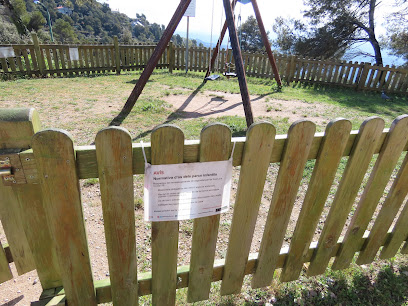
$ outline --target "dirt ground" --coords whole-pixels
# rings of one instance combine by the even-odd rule
[[[178,113],[182,113],[184,119],[192,119],[201,117],[212,118],[223,116],[244,116],[244,112],[241,95],[239,94],[223,93],[207,91],[194,96],[180,95],[171,95],[163,98],[164,100],[174,106]],[[325,119],[317,116],[313,116],[312,112],[318,107],[309,103],[294,100],[290,101],[278,100],[272,100],[267,97],[257,96],[250,96],[252,112],[254,117],[273,117],[288,118],[290,123],[300,119],[304,119],[307,113],[307,119],[321,125]]]
[[[100,199],[99,183],[81,181],[84,216],[88,238],[93,275],[95,280],[108,278],[109,274],[104,235],[104,224]],[[168,96],[163,98],[174,107],[174,111],[182,114],[182,118],[191,119],[202,117],[212,117],[232,115],[244,116],[241,96],[236,94],[230,94],[215,92],[199,93],[193,97],[186,95]],[[287,117],[291,123],[306,116],[317,124],[323,124],[324,119],[313,115],[316,111],[313,105],[299,101],[266,100],[268,98],[251,96],[254,116],[259,117],[268,116]],[[0,305],[29,305],[30,301],[34,301],[38,299],[41,293],[41,286],[35,271],[17,277],[13,263],[11,265],[14,279],[0,285]],[[143,212],[141,205],[135,205],[136,228],[138,249],[139,267],[140,272],[150,270],[150,243],[151,233],[150,224],[142,222]],[[265,189],[251,249],[251,253],[258,251],[278,169],[277,165],[271,165],[265,185]],[[192,228],[192,221],[184,221],[180,223],[179,238],[179,265],[189,263]],[[221,216],[219,235],[217,245],[216,258],[224,258],[226,254],[226,247],[233,209]],[[296,218],[299,213],[302,201],[306,190],[307,182],[302,182],[291,218],[288,232],[286,237],[290,237],[295,225]],[[143,182],[141,176],[135,178],[135,200],[139,203],[142,196]],[[231,201],[232,206],[238,180],[238,171],[234,171]],[[47,118],[40,114],[41,119],[57,123],[61,119],[52,117],[56,112],[52,116]],[[5,234],[0,227],[0,242],[6,242]],[[116,111],[116,105],[105,110],[107,112]],[[63,116],[68,120],[73,117]],[[290,238],[285,238],[286,245]]]

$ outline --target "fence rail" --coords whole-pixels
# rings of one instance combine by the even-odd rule
[[[188,287],[188,302],[208,299],[210,283],[221,280],[221,295],[240,292],[244,275],[253,274],[252,287],[257,288],[271,284],[275,269],[282,269],[281,282],[298,279],[305,262],[311,262],[306,272],[310,276],[324,273],[334,256],[333,269],[345,269],[358,252],[357,264],[371,263],[378,252],[381,259],[391,258],[399,251],[408,254],[408,204],[403,204],[408,192],[408,115],[397,117],[389,129],[384,129],[384,121],[376,116],[365,120],[358,131],[351,131],[351,121],[337,118],[328,124],[324,133],[315,133],[315,124],[306,120],[295,122],[290,128],[287,135],[277,136],[274,125],[265,122],[251,125],[245,138],[231,138],[231,130],[223,124],[213,124],[203,129],[199,140],[185,142],[183,131],[167,124],[152,131],[151,144],[145,145],[146,160],[152,164],[184,163],[228,160],[235,142],[232,166],[239,166],[239,176],[225,259],[214,260],[220,216],[213,216],[195,219],[191,241],[191,259],[187,266],[177,266],[179,226],[178,221],[152,222],[152,272],[138,273],[135,232],[135,222],[133,174],[144,174],[145,161],[140,144],[133,144],[129,132],[122,128],[111,127],[97,133],[94,146],[76,147],[66,131],[52,129],[40,131],[40,122],[35,110],[14,109],[0,111],[1,146],[0,217],[9,245],[0,245],[0,283],[12,278],[8,264],[13,260],[20,275],[36,268],[44,291],[38,305],[61,305],[67,301],[69,305],[91,305],[113,301],[115,305],[135,305],[139,296],[151,294],[154,305],[174,305],[176,288]],[[83,215],[79,178],[99,178],[110,279],[93,281]],[[279,168],[258,254],[249,253],[269,167],[272,162]],[[313,170],[295,227],[288,244],[284,245],[290,218],[308,160],[315,160]],[[345,168],[337,183],[336,174],[344,156]],[[312,242],[320,221],[324,224],[317,241]],[[328,199],[332,186],[336,186],[334,198]]]
[[[121,70],[129,71],[143,69],[147,63],[155,48],[155,45],[119,45],[116,37],[113,45],[83,45],[71,47],[67,45],[40,45],[34,33],[32,45],[0,45],[0,74],[7,76],[17,75],[40,76],[56,76],[77,75],[87,73],[98,73],[115,72],[119,74]],[[357,90],[380,91],[391,93],[408,94],[408,70],[388,66],[383,67],[364,63],[310,59],[274,54],[281,79],[288,83],[296,82],[331,85],[353,88]],[[265,78],[273,78],[273,72],[266,53],[242,53],[246,74],[249,76]],[[174,70],[185,70],[186,48],[175,46],[171,42],[155,68]],[[210,52],[209,48],[189,48],[189,63],[188,70],[201,72],[208,70]],[[234,72],[234,61],[231,50],[222,49],[211,71],[218,73],[227,72]],[[1,48],[14,51],[12,57],[9,52],[1,52]]]

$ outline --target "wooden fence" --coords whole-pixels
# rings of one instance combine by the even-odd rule
[[[1,73],[5,75],[12,75],[16,74],[34,76],[57,75],[76,75],[86,73],[105,73],[110,71],[120,73],[121,70],[136,70],[144,68],[155,47],[144,45],[127,46],[119,45],[115,38],[115,44],[102,46],[90,45],[83,45],[71,48],[67,45],[39,45],[35,36],[33,45],[12,45],[15,57],[0,58]],[[335,62],[275,55],[278,68],[282,79],[288,83],[295,82],[302,82],[316,84],[334,85],[354,88],[358,90],[383,91],[391,93],[408,93],[408,70],[388,66],[383,67],[372,65],[368,63],[348,62]],[[266,54],[257,53],[243,53],[246,74],[250,76],[268,78],[273,78],[273,73]],[[185,69],[186,48],[182,47],[174,47],[171,43],[156,68],[168,68],[172,71]],[[209,65],[209,48],[189,48],[189,71],[206,71]],[[220,55],[212,71],[217,72],[234,71],[234,61],[230,50],[220,50]],[[76,49],[78,55],[76,59],[71,59],[70,49]]]
[[[87,73],[98,73],[115,72],[119,74],[121,70],[136,70],[143,69],[153,52],[155,45],[119,45],[116,36],[114,45],[83,45],[70,47],[69,45],[39,45],[37,36],[33,34],[33,45],[24,45],[0,46],[0,48],[12,48],[14,56],[0,58],[0,73],[8,77],[14,75],[43,76],[77,75]],[[408,94],[408,70],[385,66],[386,67],[372,65],[368,63],[323,61],[275,54],[277,64],[281,79],[288,83],[295,82],[340,86],[364,90],[403,94]],[[273,73],[266,53],[243,53],[243,57],[246,74],[254,77],[273,78]],[[185,70],[186,48],[170,44],[158,63],[157,68],[167,68],[171,71],[176,70]],[[209,66],[210,49],[206,48],[189,48],[189,71],[206,71]],[[219,73],[229,71],[234,72],[234,61],[231,50],[222,49],[212,71]]]
[[[282,269],[280,281],[290,281],[299,278],[304,263],[308,263],[307,275],[323,274],[334,256],[333,270],[349,267],[354,255],[358,253],[357,264],[367,264],[373,261],[378,251],[382,259],[393,257],[398,251],[408,254],[408,205],[403,203],[408,191],[408,145],[408,115],[397,117],[389,129],[384,129],[384,121],[377,117],[366,119],[358,131],[351,131],[351,122],[342,118],[328,123],[324,133],[315,133],[315,124],[305,120],[295,122],[286,135],[276,136],[274,125],[267,123],[254,124],[248,129],[246,138],[232,138],[228,126],[215,124],[202,130],[200,141],[184,141],[183,131],[173,126],[163,125],[152,132],[151,143],[145,146],[148,161],[153,164],[168,164],[228,160],[234,142],[233,166],[241,166],[229,234],[228,247],[225,259],[214,259],[220,216],[214,216],[195,219],[192,237],[191,259],[189,265],[177,266],[179,221],[152,222],[152,239],[151,244],[152,272],[137,273],[134,206],[133,175],[143,175],[145,164],[140,144],[132,144],[130,134],[123,128],[112,127],[104,129],[96,135],[95,146],[75,147],[67,132],[52,129],[40,131],[39,115],[32,109],[0,110],[1,150],[0,217],[10,246],[0,246],[0,282],[13,278],[7,264],[14,261],[19,275],[36,268],[44,291],[38,305],[59,305],[67,301],[69,305],[91,305],[113,301],[115,305],[135,305],[139,296],[152,294],[153,305],[174,305],[176,289],[188,287],[188,302],[208,299],[211,283],[221,281],[221,294],[226,295],[240,292],[245,275],[252,274],[252,287],[256,288],[271,285],[275,269]],[[93,281],[81,201],[79,179],[99,178],[110,276],[107,280]],[[259,251],[253,255],[250,250],[268,169],[271,164],[280,164]],[[305,197],[288,246],[283,245],[291,213],[308,159],[315,161]],[[331,202],[328,197],[343,157],[348,157]],[[325,223],[317,241],[312,241],[320,220]],[[325,205],[331,205],[327,217],[322,216]]]

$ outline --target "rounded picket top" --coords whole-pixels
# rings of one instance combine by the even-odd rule
[[[0,141],[0,149],[9,149],[14,148],[27,149],[31,147],[31,137],[42,128],[38,113],[34,108],[14,108],[10,109],[0,109],[0,128],[3,136]]]
[[[52,129],[46,129],[38,131],[40,132],[35,133],[33,137],[32,138],[32,142],[33,150],[36,145],[48,145],[55,148],[54,149],[55,151],[58,147],[58,144],[62,142],[66,145],[70,143],[72,144],[72,150],[74,145],[74,141],[72,137],[69,132],[62,129],[54,128],[50,128]]]

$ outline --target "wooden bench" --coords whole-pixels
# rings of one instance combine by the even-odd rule
[[[257,123],[250,127],[245,138],[231,138],[231,130],[223,124],[213,124],[203,129],[199,141],[185,141],[183,132],[175,126],[165,125],[153,130],[150,144],[145,145],[147,160],[153,164],[169,164],[228,160],[234,143],[233,166],[239,167],[239,180],[235,197],[227,251],[225,259],[214,259],[220,215],[194,219],[190,264],[186,266],[177,266],[179,221],[152,222],[152,272],[137,273],[133,176],[145,173],[141,144],[133,144],[129,132],[122,128],[112,127],[101,130],[96,136],[95,146],[75,146],[67,132],[55,129],[41,130],[37,112],[32,109],[2,109],[0,113],[0,170],[3,182],[0,186],[0,217],[9,245],[0,247],[0,282],[12,279],[8,264],[13,260],[20,275],[36,268],[44,291],[37,305],[91,305],[113,301],[115,305],[136,305],[139,296],[151,294],[154,305],[171,305],[175,303],[176,289],[188,287],[188,302],[208,299],[212,282],[221,281],[221,295],[227,295],[240,292],[245,275],[252,274],[252,287],[257,288],[271,285],[275,269],[281,269],[280,281],[290,281],[298,278],[304,265],[308,263],[307,276],[323,274],[334,256],[333,270],[347,268],[357,252],[357,264],[371,263],[380,249],[379,258],[391,258],[398,252],[408,253],[408,204],[400,211],[408,191],[408,156],[404,158],[408,137],[408,115],[397,117],[389,129],[384,129],[384,121],[376,117],[366,119],[358,131],[351,131],[351,122],[338,118],[328,124],[324,133],[315,133],[315,124],[306,120],[296,121],[290,128],[287,135],[276,136],[275,127],[269,123]],[[93,281],[84,221],[79,180],[99,177],[110,277],[101,281]],[[271,164],[280,164],[259,251],[249,254],[268,169]],[[307,160],[315,160],[310,180],[289,246],[282,247]],[[340,163],[343,157],[348,158],[318,241],[312,241]],[[351,219],[344,236],[342,232],[349,215]],[[380,199],[386,192],[386,198],[380,206]],[[370,231],[366,231],[371,220],[373,225]],[[391,175],[399,168],[395,180]],[[366,173],[375,159],[371,172]]]

